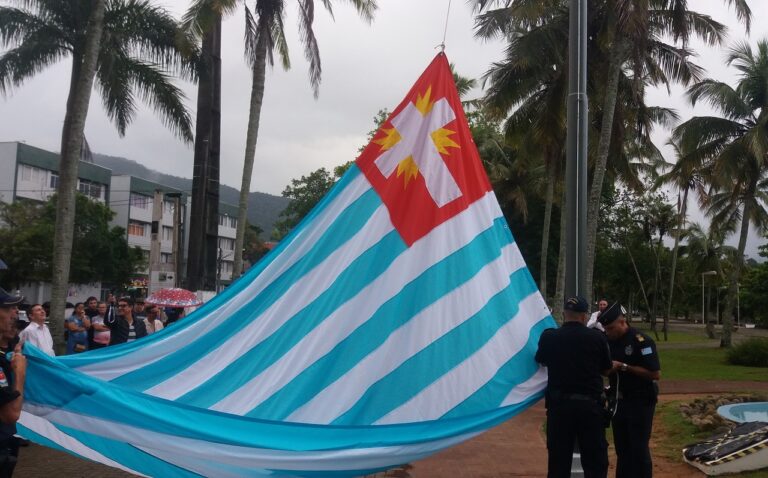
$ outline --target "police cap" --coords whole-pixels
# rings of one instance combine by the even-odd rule
[[[566,300],[564,305],[564,309],[567,310],[579,313],[584,313],[588,312],[589,307],[587,302],[584,298],[579,296],[575,296],[570,298]]]
[[[598,321],[604,326],[609,324],[613,322],[622,316],[626,316],[626,309],[622,305],[617,302],[615,302],[598,316]]]

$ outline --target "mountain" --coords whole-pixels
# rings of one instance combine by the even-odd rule
[[[133,160],[94,153],[92,157],[94,163],[111,169],[115,175],[122,174],[130,175],[179,189],[184,191],[191,192],[192,186],[192,179],[161,173],[151,169]],[[283,197],[259,192],[253,192],[249,194],[248,217],[248,222],[262,229],[262,239],[268,239],[281,211],[287,206],[289,200]],[[229,186],[220,185],[220,198],[222,202],[237,205],[239,201],[239,191]]]

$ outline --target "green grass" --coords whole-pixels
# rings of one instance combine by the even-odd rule
[[[659,349],[662,371],[662,380],[668,379],[681,380],[714,380],[747,381],[768,381],[768,367],[751,367],[731,365],[726,362],[726,350],[719,348],[687,348],[683,349]]]
[[[699,343],[703,344],[708,343],[719,342],[719,339],[709,339],[703,329],[699,332],[695,331],[682,331],[670,330],[668,333],[668,341],[664,341],[664,336],[662,330],[661,331],[662,324],[658,324],[657,327],[659,338],[657,344],[661,345],[666,344],[695,344]],[[649,324],[645,323],[639,324],[634,322],[632,326],[648,335],[655,340],[655,335],[651,330]]]
[[[656,420],[661,422],[662,433],[653,433],[658,446],[653,451],[672,461],[683,462],[682,455],[682,450],[685,446],[705,439],[712,435],[712,432],[700,432],[689,422],[685,420],[679,411],[679,405],[684,402],[679,401],[659,403],[656,413]],[[740,473],[736,475],[725,475],[728,476],[737,476],[741,478],[768,478],[768,470],[763,469],[759,471]]]

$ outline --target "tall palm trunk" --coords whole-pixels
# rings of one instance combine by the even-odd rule
[[[562,310],[565,300],[564,294],[565,284],[565,263],[566,249],[567,233],[566,235],[567,224],[565,211],[566,207],[566,197],[564,190],[561,203],[560,216],[560,238],[555,296],[553,306],[554,317],[561,321],[562,317]]]
[[[663,320],[664,326],[665,340],[667,340],[667,332],[671,315],[671,311],[672,305],[676,271],[677,259],[678,254],[680,237],[684,224],[687,213],[687,208],[688,186],[684,190],[682,202],[678,211],[679,215],[678,226],[676,231],[672,257],[669,292],[666,311]]]
[[[262,35],[257,45],[256,60],[252,70],[253,75],[248,128],[247,132],[243,172],[239,200],[238,218],[233,271],[233,279],[239,277],[243,268],[243,255],[244,239],[247,223],[248,202],[260,121],[260,116],[264,93],[267,55],[267,47]]]
[[[623,41],[617,38],[612,47],[603,107],[601,125],[590,193],[588,200],[586,246],[586,265],[584,290],[587,295],[587,300],[591,302],[591,297],[593,278],[599,209],[611,140],[616,102],[618,96],[619,82],[624,52]]]
[[[193,172],[192,199],[189,229],[186,287],[192,290],[213,290],[217,270],[218,254],[217,255],[219,176],[221,67],[221,17],[219,16],[210,30],[206,32],[203,39],[199,72]]]
[[[721,347],[730,347],[732,344],[732,332],[733,322],[732,311],[736,302],[736,295],[738,292],[738,285],[743,267],[743,258],[749,231],[749,227],[752,204],[757,186],[757,178],[755,177],[747,190],[746,199],[744,203],[739,241],[735,267],[731,276],[727,296],[724,307],[724,312],[722,323],[722,329]]]
[[[58,192],[52,270],[51,319],[52,334],[57,347],[61,347],[63,340],[63,330],[64,312],[69,281],[70,262],[73,243],[75,210],[79,163],[84,134],[84,130],[94,78],[96,74],[100,43],[102,37],[105,9],[105,0],[94,0],[89,20],[82,52],[73,52],[73,68],[62,134]]]
[[[663,234],[660,233],[656,248],[655,256],[656,260],[656,265],[654,277],[654,294],[652,311],[651,316],[651,329],[654,333],[656,339],[658,340],[657,320],[659,296],[660,297],[659,285],[661,273],[661,256],[663,240]],[[667,339],[666,328],[664,331],[665,342]]]
[[[550,234],[551,219],[554,197],[554,185],[557,180],[556,173],[556,166],[554,156],[548,158],[550,161],[548,175],[548,180],[545,199],[546,203],[545,208],[544,221],[542,233],[540,270],[540,282],[539,287],[545,298],[548,296],[547,278],[548,254]]]

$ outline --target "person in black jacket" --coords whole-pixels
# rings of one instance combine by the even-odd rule
[[[14,436],[16,432],[16,423],[19,418],[22,408],[26,370],[26,359],[22,352],[22,345],[17,342],[12,353],[0,353],[0,478],[12,477],[17,459],[19,442]],[[0,287],[0,334],[5,342],[12,329],[12,322],[17,306],[23,302],[23,297],[10,295]]]
[[[616,412],[612,419],[612,426],[617,459],[616,478],[652,478],[652,461],[649,445],[658,392],[657,382],[660,378],[661,368],[655,342],[647,335],[629,326],[626,320],[626,311],[620,304],[615,303],[601,314],[599,320],[603,325],[608,338],[614,367],[617,373],[611,376],[611,388],[610,395],[617,398]]]
[[[104,322],[110,329],[110,345],[121,344],[121,343],[130,342],[147,335],[146,325],[143,320],[138,320],[133,317],[133,300],[128,297],[124,297],[117,300],[117,314],[109,312]]]
[[[547,419],[548,478],[570,478],[575,443],[579,444],[585,478],[606,478],[608,469],[607,442],[605,436],[605,418],[603,404],[603,380],[601,375],[608,375],[613,367],[605,334],[586,327],[588,304],[583,297],[568,298],[564,306],[564,324],[558,329],[548,329],[541,334],[535,360],[548,368],[548,384],[545,397]]]

